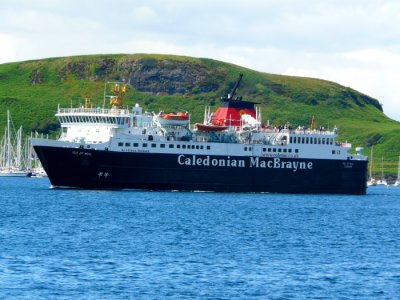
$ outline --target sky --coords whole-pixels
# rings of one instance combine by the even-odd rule
[[[261,72],[319,78],[335,82],[355,89],[376,99],[383,105],[384,113],[391,118],[400,121],[400,1],[396,0],[194,0],[119,0],[0,0],[0,63],[85,54],[144,53],[171,54],[210,58],[250,68]]]

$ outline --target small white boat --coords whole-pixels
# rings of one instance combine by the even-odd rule
[[[381,163],[381,177],[378,181],[377,179],[376,185],[379,186],[388,186],[388,184],[384,176],[383,160],[383,156],[382,158]]]
[[[378,179],[380,180],[376,181],[376,185],[379,186],[388,186],[388,184],[386,180],[387,179],[382,178],[384,179]]]
[[[373,163],[373,147],[372,145],[371,152],[370,162],[369,173],[369,180],[367,181],[367,185],[370,186],[375,186],[377,185],[377,181],[376,183],[375,177],[374,179],[372,175]]]
[[[37,167],[33,169],[32,170],[31,178],[41,178],[48,177],[46,172],[45,171],[43,167]]]
[[[0,177],[28,177],[32,174],[31,173],[24,170],[22,170],[14,168],[2,168],[0,171]]]

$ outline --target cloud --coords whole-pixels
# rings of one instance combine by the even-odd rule
[[[0,56],[0,63],[10,62],[15,60],[16,58],[15,43],[14,38],[8,35],[0,33],[0,43],[1,47]]]
[[[315,77],[335,81],[346,86],[350,86],[383,102],[385,111],[389,116],[400,120],[400,104],[397,99],[399,92],[397,86],[400,55],[400,2],[393,0],[341,0],[311,1],[249,0],[244,1],[218,0],[186,1],[176,0],[122,0],[115,2],[104,0],[71,1],[63,0],[3,0],[0,12],[1,43],[0,62],[82,54],[111,53],[161,53],[213,58],[255,69],[262,72]]]
[[[306,76],[330,80],[353,88],[379,100],[383,105],[384,112],[390,117],[395,119],[400,120],[399,102],[397,97],[400,93],[400,86],[398,83],[398,75],[400,67],[400,53],[386,49],[370,49],[356,51],[352,51],[343,53],[339,53],[333,56],[320,53],[301,58],[302,63],[296,62],[290,64],[298,67],[290,67],[283,73],[287,75]],[[325,60],[330,64],[320,62]]]

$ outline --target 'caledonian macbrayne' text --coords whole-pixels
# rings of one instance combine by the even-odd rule
[[[177,159],[179,165],[194,166],[203,166],[226,167],[236,167],[243,168],[247,167],[246,160],[242,159],[232,159],[228,156],[227,158],[212,158],[209,156],[201,156],[201,157],[194,155],[189,156],[183,155],[179,155]],[[279,169],[291,169],[294,173],[298,170],[310,170],[314,167],[312,162],[288,161],[281,161],[281,159],[277,157],[269,160],[260,159],[259,157],[249,157],[248,167],[260,168]]]

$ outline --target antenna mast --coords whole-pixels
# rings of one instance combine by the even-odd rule
[[[239,78],[232,90],[230,94],[228,96],[228,100],[232,100],[237,89],[238,88],[243,76],[243,75],[241,72],[239,75]]]

